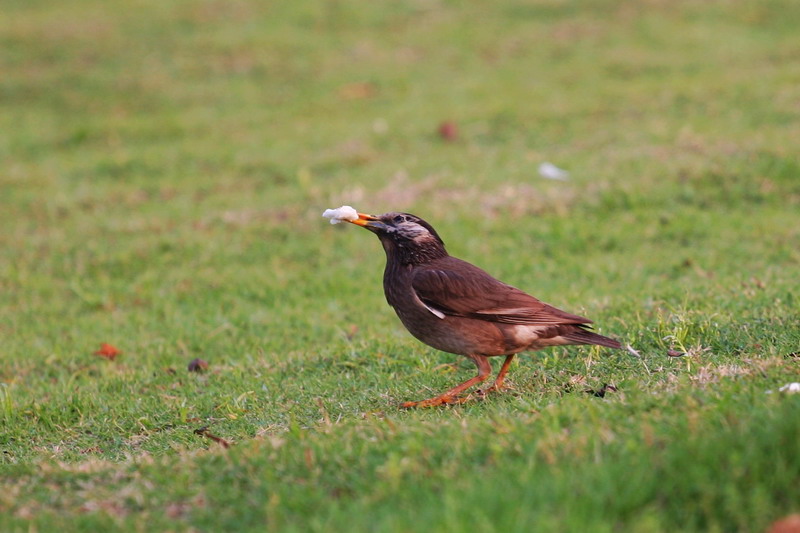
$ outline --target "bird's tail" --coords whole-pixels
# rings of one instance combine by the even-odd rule
[[[598,345],[610,348],[621,349],[622,347],[618,341],[584,329],[576,329],[575,331],[561,335],[562,337],[576,344]]]

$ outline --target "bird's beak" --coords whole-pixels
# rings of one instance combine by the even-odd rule
[[[348,222],[357,225],[374,232],[379,231],[384,231],[387,227],[379,218],[373,215],[362,213],[358,213],[359,218]]]

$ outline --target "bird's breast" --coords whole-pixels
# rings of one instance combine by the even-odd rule
[[[505,331],[494,324],[469,318],[447,315],[439,310],[425,305],[417,296],[411,283],[410,269],[406,270],[402,268],[388,272],[384,279],[385,296],[408,331],[419,340],[439,350],[462,355],[478,354],[487,355],[501,355],[507,353],[509,338]]]

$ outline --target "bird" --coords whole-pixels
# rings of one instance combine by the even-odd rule
[[[591,320],[559,309],[541,301],[523,291],[497,279],[473,264],[449,255],[439,234],[428,222],[410,213],[391,212],[376,216],[358,212],[346,205],[352,214],[339,219],[363,227],[378,236],[386,255],[383,286],[386,299],[408,331],[420,341],[438,350],[464,356],[473,361],[477,368],[477,375],[434,397],[419,401],[408,401],[401,404],[401,408],[417,408],[464,403],[472,396],[461,394],[488,379],[491,373],[490,357],[505,356],[504,361],[492,385],[485,390],[479,390],[480,395],[503,390],[505,377],[516,354],[561,345],[598,345],[615,349],[622,348],[619,342],[591,331]]]

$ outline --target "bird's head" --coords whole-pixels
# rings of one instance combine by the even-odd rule
[[[434,228],[424,220],[412,214],[396,212],[392,212],[381,215],[373,215],[358,213],[358,219],[348,221],[367,229],[378,235],[389,257],[396,256],[404,263],[420,263],[426,260],[446,256],[444,243]]]

